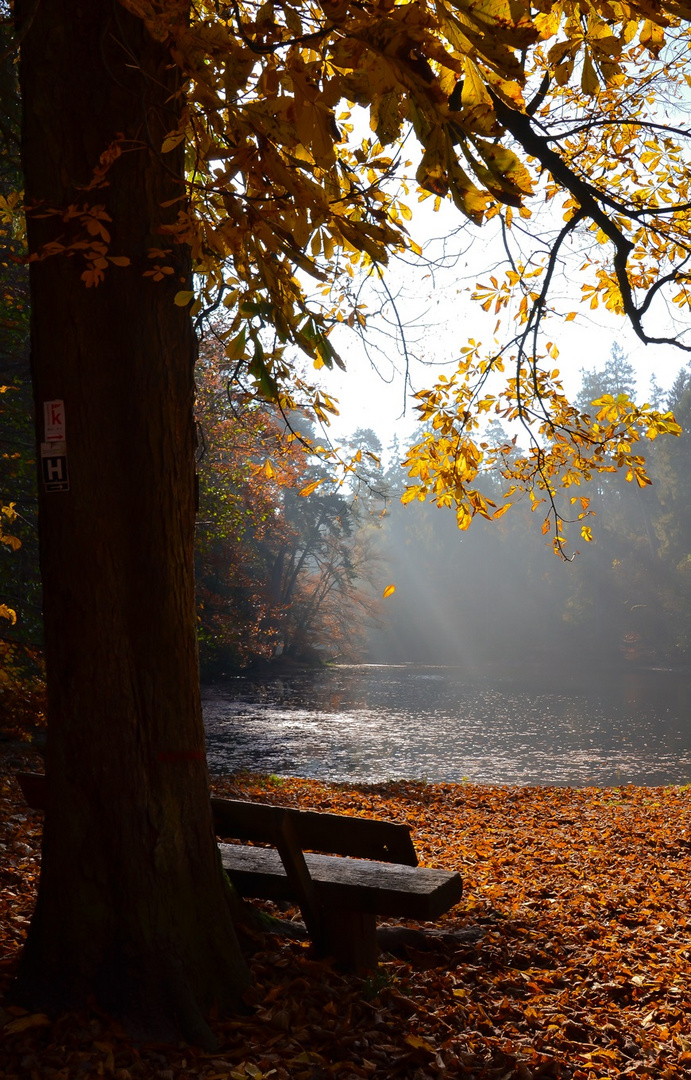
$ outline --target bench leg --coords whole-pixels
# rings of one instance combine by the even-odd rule
[[[378,948],[376,938],[376,915],[344,909],[332,908],[322,912],[322,932],[319,942],[314,943],[318,955],[333,957],[339,967],[345,970],[360,973],[376,970],[377,966]]]

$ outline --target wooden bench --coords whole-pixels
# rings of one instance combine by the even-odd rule
[[[267,847],[225,842],[218,843],[223,865],[235,889],[244,897],[297,902],[317,955],[333,957],[342,967],[362,972],[377,967],[376,921],[378,917],[434,920],[458,902],[463,892],[460,874],[443,870],[419,867],[408,825],[241,801],[211,798],[216,832],[221,839],[271,845]],[[42,774],[17,774],[17,779],[28,804],[37,810],[45,808],[45,783]]]

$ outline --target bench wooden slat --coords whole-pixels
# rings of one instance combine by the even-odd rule
[[[357,910],[384,917],[401,917],[424,920],[435,920],[461,899],[463,890],[460,874],[444,870],[353,859],[345,857],[306,853],[305,861],[319,898],[324,905]],[[277,850],[221,843],[219,847],[224,867],[236,888],[245,897],[278,900],[294,900],[295,896]]]
[[[219,836],[248,841],[278,843],[283,815],[289,813],[297,841],[304,850],[314,850],[344,856],[416,866],[418,862],[409,827],[405,824],[240,801],[212,798],[211,803],[214,814],[216,831]]]

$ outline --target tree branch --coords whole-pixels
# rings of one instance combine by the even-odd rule
[[[629,319],[636,335],[646,344],[669,344],[691,353],[691,345],[685,345],[676,337],[651,337],[644,330],[641,319],[642,311],[636,306],[628,273],[628,259],[634,245],[602,208],[599,202],[604,202],[619,212],[626,213],[625,209],[580,177],[573,170],[548,144],[548,140],[533,129],[530,117],[511,108],[488,87],[498,119],[529,155],[536,158],[551,174],[558,183],[578,200],[583,216],[588,216],[602,231],[614,247],[613,264],[625,313]]]

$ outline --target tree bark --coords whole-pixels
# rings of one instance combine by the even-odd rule
[[[92,997],[144,1035],[212,1043],[204,1015],[211,1006],[234,1007],[248,978],[233,928],[230,900],[217,855],[210,808],[198,679],[193,579],[194,477],[193,377],[195,342],[188,311],[172,303],[177,290],[190,288],[190,253],[165,233],[184,205],[183,148],[161,155],[162,139],[177,123],[183,103],[179,75],[166,48],[115,0],[41,0],[22,45],[23,149],[30,249],[41,257],[31,265],[32,361],[39,445],[45,441],[43,402],[64,401],[69,490],[47,490],[40,477],[40,539],[49,711],[46,765],[48,797],[38,902],[20,969],[17,998],[35,1009],[79,1008]],[[127,268],[109,264],[102,284],[87,289],[81,277],[86,265],[80,252],[46,255],[46,244],[84,239],[83,223],[68,221],[70,208],[100,207],[107,211],[108,255],[129,257]],[[122,152],[105,174],[103,186],[90,187],[100,157],[116,139]],[[174,268],[159,281],[144,275],[156,264]],[[17,0],[18,25],[33,6],[32,0]],[[168,254],[150,257],[151,249],[167,249]]]

